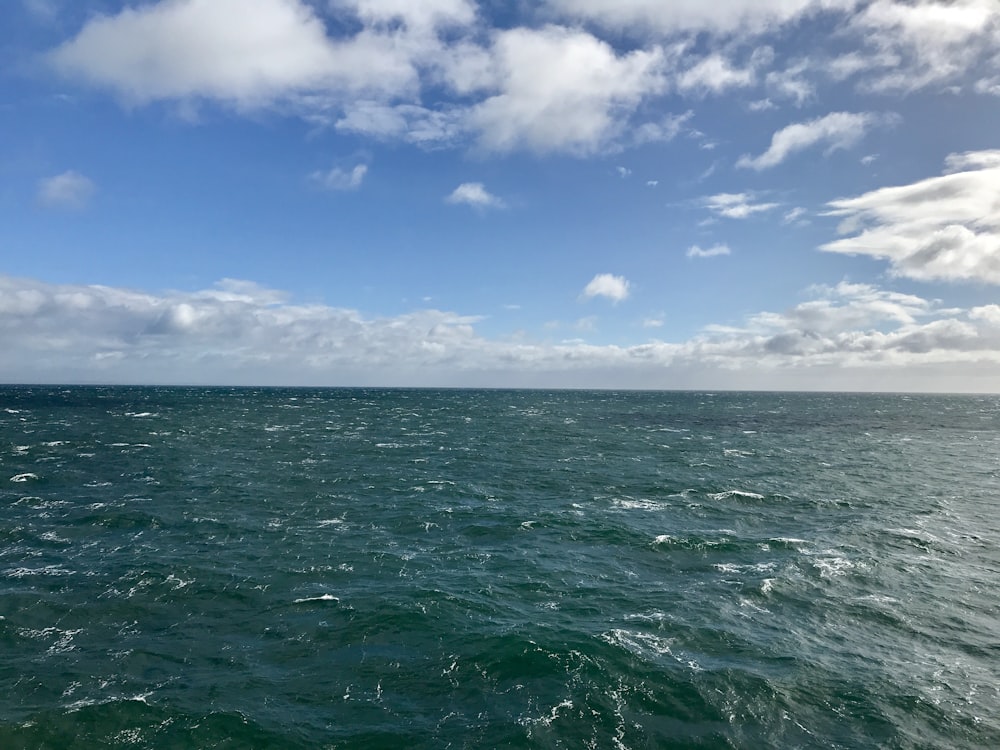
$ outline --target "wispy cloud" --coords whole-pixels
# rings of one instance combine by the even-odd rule
[[[843,217],[841,232],[849,236],[824,244],[821,249],[831,252],[865,255],[888,260],[894,274],[922,280],[970,281],[1000,284],[1000,200],[997,195],[1000,182],[1000,151],[980,151],[950,155],[946,161],[947,173],[906,185],[881,188],[859,196],[831,201],[829,215]]]
[[[348,170],[339,167],[335,167],[327,171],[319,171],[312,173],[311,179],[324,188],[330,190],[344,191],[357,189],[362,183],[368,171],[368,166],[364,164],[359,164]]]
[[[676,80],[676,87],[683,92],[708,93],[718,94],[733,88],[743,88],[751,86],[756,82],[756,74],[753,67],[735,68],[728,59],[717,53],[705,57],[691,67],[679,74]]]
[[[460,185],[450,194],[445,198],[446,202],[453,204],[466,204],[480,209],[491,208],[502,208],[506,205],[503,200],[487,191],[483,183],[475,182],[468,182]]]
[[[730,255],[731,251],[727,244],[717,244],[708,248],[704,249],[697,245],[693,245],[687,250],[686,255],[689,258],[706,258]]]
[[[867,113],[834,112],[822,117],[806,122],[792,124],[774,133],[770,147],[763,153],[755,158],[745,154],[737,162],[738,167],[751,168],[758,171],[776,166],[793,154],[818,145],[826,145],[829,151],[848,148],[859,142],[870,128],[878,124],[895,121],[893,117]]]
[[[597,275],[589,282],[581,293],[581,298],[590,299],[597,297],[607,298],[616,304],[628,298],[630,291],[630,282],[622,276],[617,276],[607,273]]]
[[[808,223],[804,218],[809,212],[803,207],[795,207],[785,213],[782,220],[784,224],[801,223]]]
[[[718,216],[733,219],[744,219],[754,214],[769,211],[780,205],[773,202],[754,202],[754,193],[745,192],[743,193],[721,193],[705,197],[703,201],[703,205]]]
[[[93,181],[76,171],[70,170],[60,174],[40,180],[38,184],[37,200],[41,205],[51,208],[74,209],[78,210],[86,207],[97,190]]]
[[[596,22],[616,30],[626,27],[669,34],[703,31],[712,34],[722,35],[739,34],[755,34],[765,31],[771,31],[825,9],[849,9],[856,4],[855,0],[729,0],[725,3],[713,2],[665,2],[656,0],[547,0],[549,4],[560,10],[568,17]]]

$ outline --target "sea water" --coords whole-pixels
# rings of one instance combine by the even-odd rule
[[[1000,748],[1000,397],[656,392],[80,387],[0,387],[0,748]]]

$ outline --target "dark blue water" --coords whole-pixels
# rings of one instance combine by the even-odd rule
[[[0,748],[498,748],[945,748],[1000,747],[1000,401],[998,397],[594,392],[5,387],[0,399]]]

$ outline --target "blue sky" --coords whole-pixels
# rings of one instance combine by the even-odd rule
[[[85,382],[1000,391],[1000,5],[993,0],[543,0],[531,4],[465,0],[87,0],[9,0],[0,29],[0,381]]]

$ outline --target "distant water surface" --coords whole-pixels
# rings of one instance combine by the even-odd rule
[[[0,748],[1000,748],[1000,397],[952,396],[441,390],[122,388],[0,387]]]

